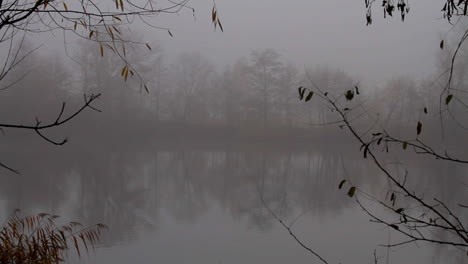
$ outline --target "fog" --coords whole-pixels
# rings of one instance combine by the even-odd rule
[[[2,127],[0,162],[9,166],[0,173],[0,222],[18,207],[25,215],[46,212],[88,225],[102,222],[108,226],[97,248],[81,259],[72,252],[66,263],[309,263],[317,259],[300,245],[305,244],[333,263],[466,263],[466,248],[420,241],[389,248],[382,245],[404,241],[405,236],[372,218],[364,209],[372,209],[386,219],[399,220],[385,205],[391,195],[399,194],[379,165],[378,160],[410,190],[428,199],[435,197],[446,205],[462,224],[467,224],[466,130],[467,122],[466,90],[468,83],[465,46],[460,49],[453,73],[451,98],[446,97],[444,86],[449,79],[450,62],[466,23],[462,22],[453,27],[442,17],[440,1],[411,1],[411,10],[403,23],[397,14],[384,20],[379,8],[374,10],[372,25],[366,27],[365,4],[348,1],[215,1],[223,29],[213,27],[211,20],[213,1],[190,1],[190,9],[183,9],[177,14],[160,14],[149,19],[159,30],[138,21],[132,29],[132,40],[150,45],[129,44],[126,49],[127,61],[93,41],[57,32],[27,33],[23,42],[17,39],[13,48],[26,57],[0,82],[12,86],[0,91],[0,124],[34,125],[51,123],[63,116],[70,116],[83,105],[83,95],[102,94],[99,98],[68,122],[40,131]],[[367,146],[355,138],[326,99],[348,112],[352,128],[365,139],[376,142],[383,132],[402,139],[389,147],[387,143]],[[397,205],[424,215],[428,212],[402,194]],[[303,102],[299,86],[319,90]],[[453,234],[430,229],[430,237],[450,239]],[[425,144],[441,156],[421,151],[411,144]],[[347,189],[358,186],[360,204]],[[8,50],[0,42],[0,57],[7,58]],[[377,161],[366,155],[367,148],[372,149]],[[353,102],[344,94],[353,91]],[[53,145],[65,139],[66,145]]]

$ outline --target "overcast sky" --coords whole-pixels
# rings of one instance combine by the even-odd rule
[[[418,78],[432,75],[436,64],[436,55],[441,37],[449,28],[448,23],[441,18],[441,1],[411,1],[411,11],[403,24],[398,16],[392,19],[383,20],[383,12],[377,2],[374,8],[374,23],[370,26],[365,26],[365,12],[364,1],[326,0],[255,0],[216,0],[219,13],[225,32],[215,31],[210,23],[212,0],[194,0],[190,3],[196,10],[196,21],[190,11],[182,12],[180,16],[168,15],[157,17],[159,25],[172,28],[174,39],[163,31],[149,33],[153,45],[161,43],[165,51],[171,54],[189,51],[199,51],[205,54],[217,65],[234,62],[238,57],[248,55],[252,49],[273,48],[279,51],[285,59],[301,67],[305,65],[326,65],[339,68],[369,82],[378,83],[399,75],[406,74]]]
[[[404,23],[400,21],[399,13],[392,19],[383,20],[383,13],[378,0],[374,6],[373,15],[374,23],[370,26],[366,26],[364,1],[334,0],[217,0],[216,2],[224,31],[215,31],[211,23],[212,0],[191,0],[190,5],[195,8],[196,20],[190,10],[182,11],[179,15],[171,14],[161,15],[153,18],[153,25],[171,28],[174,37],[169,36],[166,30],[157,30],[141,25],[134,25],[140,31],[144,32],[144,39],[153,46],[161,45],[168,58],[172,58],[179,53],[197,51],[202,53],[220,68],[227,63],[234,63],[240,56],[248,56],[253,49],[273,48],[282,54],[284,60],[292,63],[299,67],[321,65],[342,69],[368,84],[381,84],[390,79],[402,75],[408,75],[416,79],[433,76],[436,69],[436,56],[439,51],[439,42],[450,27],[447,21],[441,18],[441,0],[419,0],[411,1],[411,10]],[[62,35],[57,33],[58,44],[63,47]],[[96,49],[97,56],[100,51]]]

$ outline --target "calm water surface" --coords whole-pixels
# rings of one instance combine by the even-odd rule
[[[294,223],[292,229],[304,242],[332,263],[374,263],[374,249],[380,263],[444,263],[466,263],[466,258],[454,252],[424,244],[413,244],[388,250],[378,245],[401,239],[395,233],[382,226],[369,222],[369,218],[343,190],[338,190],[337,185],[345,177],[371,194],[380,197],[385,194],[385,182],[376,169],[360,155],[357,148],[329,147],[317,147],[307,151],[294,149],[255,147],[222,146],[209,149],[194,148],[181,146],[173,147],[144,146],[140,148],[114,148],[101,151],[71,144],[61,149],[46,147],[42,152],[18,150],[17,154],[9,149],[10,161],[23,168],[21,176],[1,175],[0,204],[2,220],[15,208],[19,208],[26,214],[43,211],[61,215],[66,219],[78,220],[84,224],[105,223],[110,227],[103,237],[101,246],[95,252],[79,261],[86,263],[183,263],[203,264],[258,263],[318,263],[316,258],[299,246],[282,226],[273,218],[260,197],[264,197],[264,202],[288,224]],[[422,158],[416,161],[406,162],[412,173],[409,182],[419,190],[455,202],[465,199],[466,188],[459,183],[466,179],[464,168],[442,165],[435,169],[429,166],[431,160]],[[69,263],[80,262],[71,255]],[[369,204],[375,212],[387,214]],[[440,175],[451,175],[445,178]]]

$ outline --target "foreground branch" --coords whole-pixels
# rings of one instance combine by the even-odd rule
[[[408,142],[397,139],[386,132],[378,133],[374,133],[371,140],[367,140],[357,132],[352,123],[354,119],[350,119],[349,114],[350,108],[342,106],[348,104],[353,99],[355,94],[359,94],[357,86],[355,91],[349,90],[345,93],[344,98],[341,96],[335,97],[323,91],[310,80],[315,89],[299,87],[299,99],[309,101],[314,93],[318,95],[331,109],[337,113],[340,119],[341,127],[346,127],[351,133],[354,138],[360,143],[364,158],[370,158],[377,167],[385,176],[391,185],[390,187],[392,194],[390,200],[391,206],[382,201],[376,199],[381,206],[392,211],[398,216],[400,220],[393,222],[385,220],[374,215],[368,210],[357,200],[362,209],[376,222],[387,225],[405,236],[410,240],[387,246],[396,246],[418,241],[422,241],[453,246],[464,251],[468,250],[468,232],[460,219],[451,211],[447,205],[438,199],[433,199],[436,203],[432,204],[424,199],[413,190],[406,187],[406,175],[402,181],[390,172],[377,157],[373,151],[372,145],[386,144],[386,148],[388,151],[388,143],[394,143],[403,144],[404,150],[409,146],[413,148],[416,154],[425,154],[433,156],[437,159],[441,159],[457,163],[467,163],[467,161],[454,158],[445,153],[445,155],[439,154],[430,147],[419,140]],[[394,208],[397,195],[410,200],[412,204],[424,212],[419,216],[406,212],[404,208]],[[438,230],[445,233],[450,236],[456,236],[452,239],[446,239],[432,238],[423,233],[430,233],[429,228]],[[348,194],[351,198],[357,189],[354,185],[349,190]],[[421,126],[418,122],[418,135],[421,131]],[[339,185],[340,189],[345,181],[342,181]],[[340,103],[339,99],[347,100]],[[305,96],[306,91],[309,93]]]
[[[64,101],[63,105],[57,117],[54,122],[42,125],[40,120],[36,118],[36,125],[22,125],[12,124],[0,123],[0,129],[8,128],[28,130],[32,130],[41,137],[41,138],[54,145],[63,145],[68,142],[68,139],[66,138],[60,141],[57,141],[50,138],[42,133],[43,130],[60,126],[70,121],[77,116],[86,109],[89,108],[95,111],[102,112],[93,106],[92,107],[92,102],[99,98],[101,94],[96,95],[92,94],[89,96],[84,95],[84,104],[77,110],[65,118],[62,117],[64,113],[66,105]],[[18,171],[6,165],[0,163],[0,167],[1,167],[17,174],[19,174]]]
[[[298,244],[323,262],[323,263],[328,264],[326,260],[313,250],[302,242],[292,231],[290,226],[286,225],[282,219],[278,217],[268,205],[265,201],[262,195],[260,195],[260,198],[262,202],[265,207],[274,218],[285,228]]]

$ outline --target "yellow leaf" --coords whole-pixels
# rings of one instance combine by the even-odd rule
[[[76,21],[74,24],[74,31],[76,31],[77,25]]]
[[[115,0],[116,4],[116,9],[119,9],[119,0]]]
[[[122,45],[122,48],[124,57],[126,57],[126,50],[124,45]]]
[[[66,3],[63,3],[63,5],[66,11],[68,11],[68,7],[67,7]]]
[[[106,44],[104,45],[110,49],[115,53],[115,49],[109,44]]]
[[[102,44],[100,44],[100,49],[101,57],[105,56],[104,55],[104,48]]]
[[[124,11],[124,5],[123,0],[120,0],[120,2],[121,10]]]
[[[118,16],[113,16],[113,18],[119,21],[122,21],[121,18],[117,17]]]
[[[107,27],[106,28],[108,31],[112,39],[115,39],[114,35],[111,28]]]
[[[147,48],[150,50],[152,50],[152,49],[148,43],[146,43]]]
[[[121,72],[121,76],[124,76],[124,74],[127,68],[127,66],[125,65],[122,70]]]
[[[89,38],[93,38],[92,37],[94,33],[94,31],[90,31]]]
[[[47,1],[45,2],[44,3],[44,9],[47,7],[48,3]]]
[[[87,29],[87,25],[85,21],[83,20],[79,20],[81,24],[82,24],[85,29]]]
[[[130,72],[131,76],[135,75],[134,74],[134,73],[131,69]]]
[[[124,80],[126,81],[128,77],[128,72],[129,74],[128,67],[125,73]]]

